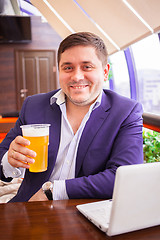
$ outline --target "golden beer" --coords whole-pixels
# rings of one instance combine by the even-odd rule
[[[23,137],[29,140],[30,141],[30,145],[26,147],[36,152],[37,154],[35,158],[34,157],[35,161],[33,164],[29,164],[30,166],[29,171],[32,172],[42,172],[47,170],[48,164],[48,154],[49,136],[49,124],[35,124],[31,125],[25,125],[20,127],[22,127]]]
[[[24,138],[28,139],[29,140],[31,144],[28,146],[26,147],[36,152],[37,154],[38,155],[34,158],[35,160],[36,161],[32,164],[28,164],[30,165],[29,171],[34,172],[42,172],[47,170],[48,162],[48,152],[49,136],[33,137],[24,136]]]

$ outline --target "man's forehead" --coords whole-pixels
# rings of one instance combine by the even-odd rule
[[[65,50],[61,55],[60,60],[60,65],[64,64],[64,63],[68,65],[69,64],[76,62],[87,63],[92,62],[94,58],[97,58],[97,56],[96,52],[94,48],[90,46],[76,46]]]
[[[68,48],[64,51],[61,53],[61,56],[67,55],[74,52],[76,53],[77,52],[82,52],[80,51],[87,52],[91,52],[96,54],[96,49],[92,46],[88,45],[90,46],[76,45],[78,46],[73,46],[69,48]]]

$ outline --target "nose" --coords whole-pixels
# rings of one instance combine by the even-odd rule
[[[73,72],[72,73],[71,80],[77,81],[82,80],[84,79],[84,75],[83,71],[79,68],[75,68]]]

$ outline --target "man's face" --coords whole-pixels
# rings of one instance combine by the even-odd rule
[[[97,56],[94,48],[90,46],[75,46],[68,49],[61,54],[59,65],[59,76],[60,86],[63,91],[67,97],[67,102],[71,102],[76,105],[82,106],[91,105],[99,95],[103,87],[104,79],[108,76],[109,66],[108,64],[105,69],[102,67],[102,63]]]

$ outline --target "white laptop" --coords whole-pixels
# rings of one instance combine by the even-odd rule
[[[125,166],[121,166],[117,169],[115,182],[113,194],[113,199],[109,200],[105,200],[92,203],[78,205],[76,206],[78,210],[102,231],[106,232],[107,235],[111,236],[128,232],[150,227],[155,226],[160,224],[160,162],[155,163],[148,163],[132,165]]]

